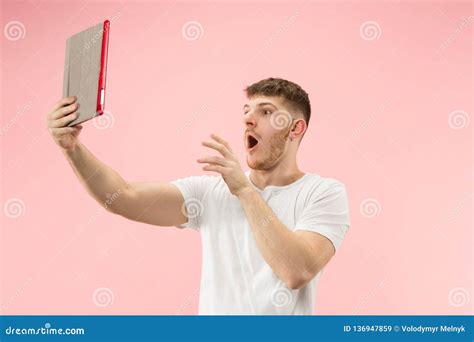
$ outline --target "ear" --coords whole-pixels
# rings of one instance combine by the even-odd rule
[[[291,130],[289,135],[292,140],[298,139],[298,138],[302,137],[305,132],[307,128],[307,126],[306,121],[302,118],[298,118],[300,119],[296,119],[292,124]]]

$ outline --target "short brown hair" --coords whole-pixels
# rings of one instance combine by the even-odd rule
[[[244,89],[248,99],[258,95],[269,96],[281,96],[292,106],[297,110],[301,111],[308,126],[311,115],[311,109],[309,97],[306,91],[302,89],[299,85],[287,80],[279,78],[267,78],[248,86]]]

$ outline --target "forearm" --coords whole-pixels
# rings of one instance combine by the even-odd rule
[[[313,264],[310,259],[309,247],[303,238],[288,229],[276,216],[272,210],[255,190],[253,189],[240,193],[239,198],[252,230],[258,247],[264,259],[279,278],[292,288],[296,282],[300,283],[302,278],[309,277],[311,268]]]
[[[129,185],[118,173],[95,157],[82,143],[78,143],[73,150],[63,150],[63,153],[67,159],[81,183],[92,197],[98,201],[101,205],[105,205],[107,210],[114,211],[123,204],[123,199],[119,199],[121,195],[128,191]]]

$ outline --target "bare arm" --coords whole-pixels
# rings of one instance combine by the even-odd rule
[[[66,127],[68,123],[75,119],[77,107],[73,98],[66,98],[58,102],[48,116],[48,128],[56,143],[61,147],[62,151],[82,184],[93,198],[111,212],[133,220],[160,226],[173,226],[187,222],[187,218],[182,211],[184,200],[178,188],[171,184],[163,182],[138,182],[130,183],[123,179],[118,173],[95,157],[78,139],[82,126]]]
[[[223,157],[207,157],[198,159],[199,163],[207,163],[203,170],[219,172],[222,176],[232,194],[237,196],[244,211],[256,241],[257,246],[263,258],[281,280],[291,289],[298,289],[303,287],[315,277],[329,261],[336,252],[331,241],[323,235],[308,231],[299,231],[293,232],[281,222],[262,197],[250,183],[241,168],[238,159],[232,150],[228,142],[213,133],[211,142],[203,142],[203,145],[218,151]]]
[[[316,276],[319,272],[330,260],[335,253],[335,250],[330,240],[320,234],[306,231],[290,231],[276,216],[272,210],[258,193],[253,188],[249,187],[247,189],[240,192],[238,197],[246,215],[257,243],[257,245],[263,257],[278,277],[284,281],[289,288],[298,289],[304,286]]]

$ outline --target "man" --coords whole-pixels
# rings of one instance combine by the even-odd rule
[[[77,105],[74,98],[64,98],[54,106],[48,117],[49,130],[87,191],[100,203],[108,200],[107,210],[133,220],[159,226],[191,227],[200,232],[203,246],[199,314],[312,314],[315,292],[322,270],[340,246],[349,225],[349,210],[345,187],[340,181],[300,171],[296,163],[297,150],[310,122],[311,109],[308,95],[298,84],[279,78],[268,78],[251,85],[245,89],[248,102],[243,106],[244,140],[249,171],[243,172],[236,156],[228,142],[216,135],[211,135],[212,140],[202,143],[217,155],[200,158],[197,162],[205,164],[203,170],[216,172],[217,176],[196,176],[179,179],[170,183],[158,182],[128,182],[113,170],[94,157],[78,139],[82,126],[64,127],[76,117]],[[110,200],[111,193],[120,194]]]

